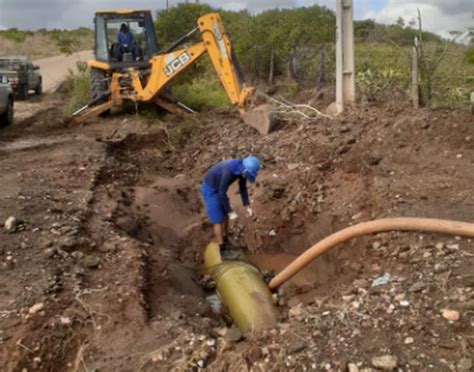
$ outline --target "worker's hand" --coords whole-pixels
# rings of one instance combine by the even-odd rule
[[[236,220],[238,217],[237,213],[233,211],[229,213],[228,216],[231,221]]]
[[[253,217],[255,213],[251,207],[247,207],[246,210],[249,217]]]

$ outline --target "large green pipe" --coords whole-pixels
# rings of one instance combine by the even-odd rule
[[[218,244],[212,243],[207,246],[204,255],[204,261],[206,270],[216,283],[217,291],[223,303],[228,309],[231,317],[239,328],[244,332],[271,328],[275,326],[278,318],[277,311],[273,303],[271,293],[258,270],[250,264],[240,261],[222,261]]]

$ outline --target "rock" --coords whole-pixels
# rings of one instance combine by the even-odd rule
[[[442,242],[438,242],[437,244],[436,242],[435,248],[438,250],[442,250],[444,248],[445,244]]]
[[[474,299],[472,300],[470,300],[464,303],[462,306],[465,310],[474,310]]]
[[[56,251],[56,249],[54,248],[48,248],[46,249],[45,249],[44,253],[46,257],[51,258],[55,255]]]
[[[449,309],[442,309],[441,312],[442,315],[446,320],[451,321],[458,321],[460,318],[460,314],[458,311]]]
[[[422,282],[418,282],[414,284],[409,288],[409,292],[416,293],[416,292],[420,292],[424,289],[426,288],[426,284]]]
[[[197,361],[197,364],[199,368],[204,368],[205,364],[205,361],[201,359]]]
[[[139,227],[139,223],[134,219],[128,216],[124,216],[118,218],[115,223],[118,227],[124,231],[129,235],[134,238],[138,237]]]
[[[384,273],[384,274],[376,278],[372,281],[371,287],[376,287],[380,286],[385,285],[391,282],[391,278],[389,274],[388,273]]]
[[[38,368],[41,364],[42,363],[42,359],[39,357],[34,357],[33,360],[33,364],[35,368]]]
[[[207,346],[208,346],[212,347],[216,345],[216,340],[214,339],[208,339],[206,342]]]
[[[289,163],[287,166],[290,171],[297,169],[299,166],[299,164],[297,163]]]
[[[415,343],[414,342],[414,338],[410,337],[407,337],[404,342],[404,343],[408,345],[409,344]]]
[[[102,245],[99,247],[99,251],[105,253],[111,252],[112,253],[117,251],[118,249],[118,245],[117,243],[112,241],[107,241],[109,242],[106,242]]]
[[[403,301],[400,301],[400,306],[404,307],[408,307],[410,305],[409,301],[405,300],[401,300]]]
[[[303,309],[303,305],[304,304],[300,303],[298,305],[291,308],[290,309],[288,313],[290,318],[297,318],[303,315],[304,310]]]
[[[396,302],[397,301],[399,302],[405,299],[406,297],[407,296],[403,293],[399,293],[401,294],[397,294],[394,298]]]
[[[228,330],[225,335],[226,340],[233,342],[237,342],[241,340],[243,337],[242,333],[239,328],[235,327],[229,329]]]
[[[354,286],[358,288],[363,288],[365,289],[369,287],[370,285],[369,281],[365,279],[356,279],[358,280],[354,280],[353,285]]]
[[[219,327],[221,328],[217,328],[213,330],[215,334],[216,335],[222,337],[224,337],[226,334],[228,330],[228,329],[224,327]]]
[[[380,153],[376,151],[375,151],[368,155],[368,161],[369,165],[373,166],[377,166],[383,159],[383,155]]]
[[[84,266],[88,268],[93,269],[98,268],[100,264],[100,260],[98,257],[94,256],[86,256],[83,261]]]
[[[72,324],[72,322],[71,318],[67,317],[62,317],[64,316],[60,317],[60,323],[63,325],[68,325]]]
[[[294,354],[299,352],[305,349],[306,348],[306,344],[303,340],[297,339],[294,340],[289,343],[288,347],[288,351],[290,354]]]
[[[438,274],[442,273],[447,271],[448,269],[447,265],[446,265],[442,263],[436,263],[434,267],[434,272]]]
[[[350,145],[355,144],[357,141],[356,137],[351,137],[347,140],[347,144]]]
[[[288,306],[291,308],[298,306],[301,302],[302,303],[301,299],[297,296],[293,296],[288,302]]]
[[[79,260],[80,260],[84,257],[84,253],[80,251],[75,251],[71,253],[71,255],[74,259]]]
[[[342,125],[344,126],[341,126],[340,130],[339,128],[340,133],[346,133],[350,132],[351,128],[345,125]]]
[[[28,313],[31,314],[35,314],[44,309],[44,303],[37,303],[30,307]]]
[[[4,224],[4,227],[6,231],[10,231],[11,232],[15,231],[19,223],[19,222],[15,217],[11,216],[9,217],[8,217]]]
[[[472,359],[468,358],[463,358],[458,362],[457,367],[457,371],[460,372],[468,372],[472,371],[473,363]]]
[[[348,372],[359,372],[359,369],[356,364],[352,363],[349,363],[347,367]]]
[[[384,356],[374,357],[371,360],[373,367],[378,368],[384,370],[392,370],[396,368],[398,363],[398,359],[396,356],[390,355],[382,355]]]

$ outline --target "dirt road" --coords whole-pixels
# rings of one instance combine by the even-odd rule
[[[36,60],[33,63],[39,66],[43,77],[43,90],[46,92],[51,92],[62,82],[70,69],[75,69],[77,61],[87,61],[93,57],[92,51],[81,51],[68,56],[69,55],[62,55]]]
[[[160,116],[160,126],[132,113],[98,119],[83,127],[65,127],[62,120],[62,96],[57,93],[38,98],[36,112],[17,113],[25,118],[0,131],[0,224],[10,216],[17,218],[11,229],[0,228],[0,371],[203,371],[372,371],[379,370],[471,372],[474,349],[474,244],[472,240],[429,234],[384,233],[355,240],[319,258],[302,276],[284,287],[278,298],[282,318],[278,328],[242,338],[231,330],[225,311],[215,314],[206,300],[214,291],[213,283],[200,272],[202,250],[212,235],[212,227],[204,221],[198,190],[203,172],[218,159],[256,154],[265,164],[256,184],[250,187],[251,202],[257,214],[251,222],[239,208],[238,197],[233,191],[230,200],[241,217],[232,227],[233,238],[263,270],[279,269],[321,237],[354,223],[382,217],[417,216],[471,220],[474,214],[473,129],[468,113],[443,110],[417,112],[405,107],[374,107],[357,109],[331,121],[321,120],[313,123],[291,122],[265,138],[242,124],[236,114],[215,111],[185,122]]]

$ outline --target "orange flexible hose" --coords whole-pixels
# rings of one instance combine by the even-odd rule
[[[474,223],[469,223],[457,221],[422,218],[389,218],[361,223],[341,230],[325,238],[314,245],[303,253],[292,262],[274,278],[269,284],[270,289],[276,289],[295,275],[312,261],[324,253],[337,245],[359,236],[381,232],[394,231],[415,231],[441,233],[461,236],[465,236],[474,238]]]

